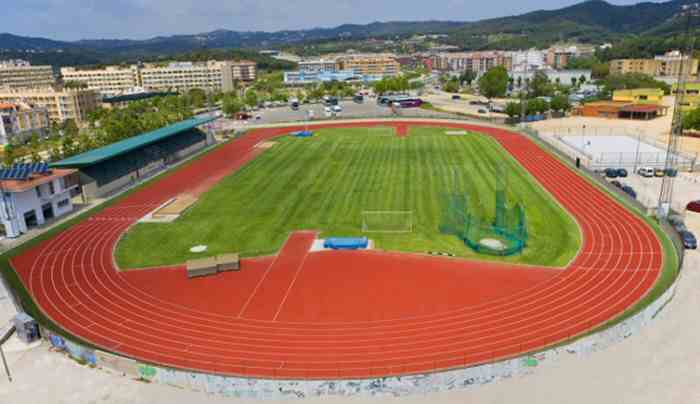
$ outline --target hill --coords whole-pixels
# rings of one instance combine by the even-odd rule
[[[31,60],[53,59],[52,64],[59,65],[71,61],[76,64],[111,63],[121,61],[166,58],[173,55],[205,49],[227,49],[236,48],[259,49],[271,47],[281,48],[311,44],[342,42],[351,43],[370,39],[405,38],[418,33],[448,34],[442,41],[466,49],[511,49],[535,46],[544,47],[558,41],[575,41],[596,43],[648,36],[671,37],[682,31],[685,24],[677,17],[683,6],[694,0],[675,0],[658,3],[645,2],[632,5],[614,5],[601,0],[590,0],[571,6],[554,10],[539,10],[516,16],[504,17],[471,22],[445,21],[406,21],[374,22],[366,25],[346,24],[331,28],[316,28],[305,30],[289,30],[276,32],[217,30],[205,33],[186,35],[161,36],[143,40],[115,39],[88,39],[70,42],[39,38],[23,37],[6,33],[0,35],[0,57],[20,56],[24,54]]]

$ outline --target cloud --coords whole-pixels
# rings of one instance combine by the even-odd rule
[[[321,27],[329,27],[346,23],[367,23],[375,21],[422,20],[434,19],[449,20],[471,20],[516,14],[536,9],[550,9],[574,4],[578,0],[498,0],[487,2],[479,2],[475,0],[442,0],[422,1],[400,0],[8,0],[11,4],[5,6],[0,17],[0,30],[20,35],[41,36],[55,39],[72,40],[86,38],[128,38],[141,39],[159,35],[187,34],[205,32],[217,29],[267,31]],[[634,0],[615,1],[616,4],[632,4]]]

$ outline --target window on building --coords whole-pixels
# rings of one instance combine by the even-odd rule
[[[50,195],[53,195],[55,192],[54,184],[52,180],[50,183],[49,181],[49,191]]]
[[[42,197],[42,193],[40,187],[41,186],[38,186],[34,189],[36,189],[37,196],[40,198]]]
[[[58,208],[63,208],[67,206],[68,206],[69,202],[70,202],[69,199],[65,199],[60,201],[57,203]]]

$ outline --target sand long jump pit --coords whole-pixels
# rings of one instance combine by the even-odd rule
[[[198,198],[196,196],[188,194],[181,194],[176,197],[171,199],[144,217],[138,222],[145,223],[169,223],[174,221],[178,218],[188,209],[197,202]]]
[[[663,145],[650,143],[639,137],[634,137],[623,135],[574,135],[558,137],[561,141],[591,160],[591,168],[632,168],[641,167],[664,168],[667,160],[667,152]],[[684,170],[692,170],[698,156],[694,153],[679,152],[675,155],[678,168]]]

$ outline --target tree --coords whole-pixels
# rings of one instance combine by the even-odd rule
[[[36,133],[33,133],[28,144],[30,153],[30,158],[32,162],[41,162],[42,160],[40,153],[41,149],[41,145],[39,137]]]
[[[9,167],[13,165],[18,157],[17,154],[16,146],[10,143],[9,143],[4,147],[3,152],[3,163],[5,167]]]
[[[591,70],[592,72],[591,74],[593,78],[601,79],[606,77],[609,75],[610,71],[610,65],[607,63],[598,63],[593,66]]]
[[[552,98],[550,106],[553,111],[567,112],[571,109],[571,105],[567,97],[563,95],[557,95]]]
[[[585,84],[587,80],[586,76],[582,74],[579,78],[579,80],[578,80],[581,84]]]
[[[453,79],[451,80],[450,80],[444,85],[443,90],[447,92],[454,93],[458,93],[460,90],[460,85],[458,80],[457,79]]]
[[[232,95],[226,95],[223,100],[222,111],[227,115],[231,116],[239,112],[243,109],[244,105],[238,98]]]
[[[532,97],[536,97],[551,96],[553,92],[553,87],[548,77],[545,72],[541,71],[537,71],[534,75],[531,82],[529,89]]]
[[[572,87],[576,87],[578,83],[578,79],[575,77],[571,77],[571,83]]]
[[[691,130],[700,130],[700,106],[688,112],[684,115],[683,122],[683,128]]]
[[[189,90],[187,94],[188,99],[189,103],[193,105],[196,108],[202,108],[206,105],[207,99],[207,95],[205,91],[201,89],[197,88],[192,88],[194,89]]]
[[[460,83],[465,84],[470,86],[472,83],[476,78],[476,74],[474,71],[470,70],[466,70],[459,76]]]
[[[508,80],[508,73],[504,66],[498,66],[490,69],[484,74],[483,74],[479,80],[479,90],[481,94],[489,99],[505,96],[507,90]]]
[[[245,93],[245,97],[244,101],[247,106],[251,107],[255,107],[257,106],[259,101],[257,92],[255,90],[251,89]]]
[[[505,109],[505,113],[507,114],[509,118],[513,119],[521,114],[521,107],[520,103],[512,102],[508,102],[506,105]]]

